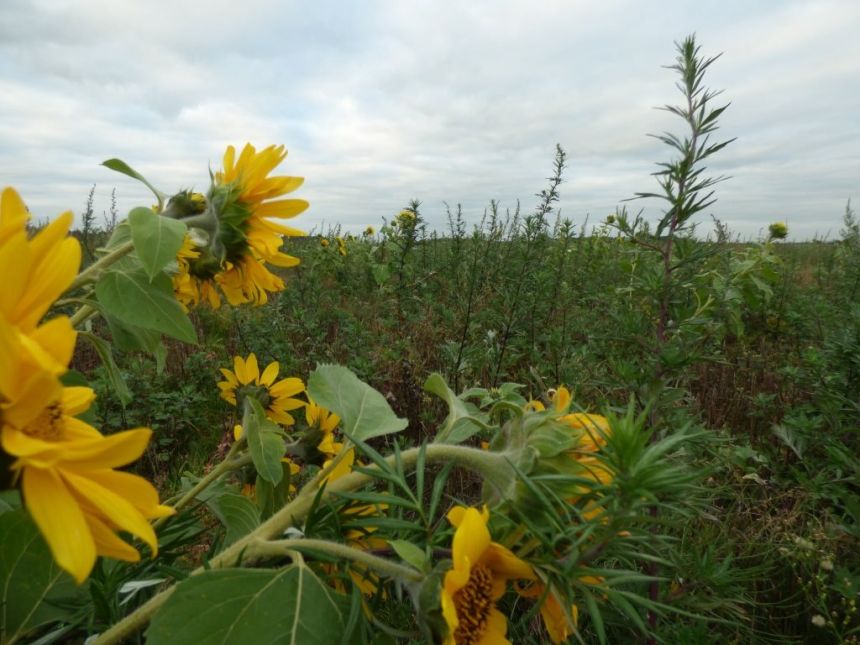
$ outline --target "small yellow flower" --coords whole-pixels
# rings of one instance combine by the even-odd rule
[[[372,236],[376,233],[374,227],[369,225],[365,229],[363,234],[368,237]]]
[[[445,645],[461,645],[477,643],[508,643],[506,638],[507,624],[505,616],[495,608],[495,603],[504,593],[509,579],[533,579],[534,575],[530,566],[518,558],[506,548],[492,541],[487,525],[489,512],[486,507],[481,510],[457,506],[446,515],[456,529],[452,545],[452,568],[445,574],[441,596],[441,608],[449,630]]]
[[[292,397],[304,391],[304,385],[300,379],[295,377],[287,378],[275,382],[279,371],[279,362],[272,362],[260,373],[256,356],[252,352],[246,360],[238,356],[234,357],[234,371],[223,368],[219,369],[226,380],[218,383],[221,398],[236,407],[240,397],[248,395],[254,396],[267,411],[267,415],[271,420],[284,425],[293,425],[296,421],[289,412],[306,405],[303,401]]]
[[[324,248],[328,248],[330,243],[328,239],[326,238],[322,238],[320,241],[321,246]]]

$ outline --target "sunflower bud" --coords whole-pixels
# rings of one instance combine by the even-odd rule
[[[768,228],[769,234],[769,239],[774,240],[778,240],[785,239],[788,234],[788,228],[786,224],[782,221],[778,221],[770,224]]]
[[[544,485],[552,489],[553,497],[573,503],[591,494],[593,490],[611,480],[612,474],[594,454],[605,442],[610,427],[603,416],[580,413],[566,414],[558,407],[548,410],[537,410],[532,409],[507,423],[490,445],[491,450],[503,453],[520,472],[531,479],[540,479]],[[487,503],[511,503],[527,513],[538,509],[540,502],[536,498],[532,487],[517,476],[504,488],[484,485],[484,498]],[[556,401],[564,399],[567,391],[563,389],[564,395],[556,394]]]
[[[174,219],[181,219],[201,214],[206,210],[207,204],[207,199],[203,194],[186,190],[182,190],[171,197],[166,205],[163,215]]]

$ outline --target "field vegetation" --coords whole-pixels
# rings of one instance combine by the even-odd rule
[[[191,582],[194,568],[230,566],[219,559],[259,524],[302,497],[304,488],[347,451],[342,445],[324,459],[309,433],[320,427],[298,407],[283,480],[269,484],[257,455],[227,470],[245,433],[265,432],[265,417],[224,399],[224,367],[241,377],[235,358],[254,355],[260,370],[277,360],[280,378],[297,375],[318,399],[345,378],[333,365],[345,366],[394,412],[375,418],[381,426],[403,418],[403,429],[340,436],[357,462],[334,495],[312,492],[295,525],[255,556],[276,562],[307,562],[337,600],[344,642],[416,642],[453,638],[444,603],[458,548],[445,513],[453,506],[489,506],[492,536],[541,574],[497,599],[511,642],[859,643],[860,529],[860,220],[847,203],[838,240],[790,242],[779,212],[758,240],[739,240],[719,219],[719,183],[707,170],[709,159],[729,143],[716,130],[726,104],[704,83],[708,60],[690,39],[679,45],[674,71],[679,79],[678,132],[657,135],[654,153],[667,159],[617,211],[589,218],[557,210],[565,185],[566,153],[560,146],[548,158],[548,184],[513,208],[491,200],[480,214],[450,204],[444,230],[427,225],[426,206],[414,200],[354,233],[336,227],[289,239],[284,248],[301,263],[277,271],[287,285],[258,306],[189,306],[197,344],[168,339],[150,351],[126,342],[109,319],[92,318],[85,329],[113,346],[79,342],[71,365],[98,393],[89,420],[107,435],[140,425],[153,429],[152,441],[132,470],[153,483],[167,501],[185,506],[175,518],[159,520],[160,557],[131,564],[99,559],[86,585],[52,592],[60,599],[33,632],[45,643],[82,638],[125,623],[124,638],[142,638],[149,602],[172,580],[185,580],[149,626],[151,642],[172,642],[183,612],[197,611]],[[527,419],[547,419],[552,410],[607,422],[588,447],[599,455],[598,475],[571,474],[553,461],[559,455],[536,439]],[[85,263],[97,263],[117,226],[115,207],[103,222],[94,216],[91,196],[79,238]],[[467,447],[514,462],[502,484],[490,466],[464,467]],[[370,556],[342,555],[322,541],[341,541]],[[562,480],[584,486],[574,499],[553,487]],[[517,440],[532,446],[531,461],[518,460]],[[661,217],[646,220],[639,209],[647,206]],[[231,571],[295,571],[286,569],[227,569]],[[561,610],[555,592],[573,608]],[[455,522],[479,521],[466,513]],[[564,496],[572,510],[558,510]]]

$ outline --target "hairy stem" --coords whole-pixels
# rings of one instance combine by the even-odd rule
[[[423,578],[423,574],[410,567],[405,566],[362,550],[331,541],[314,539],[291,539],[287,540],[266,541],[262,540],[249,546],[245,556],[251,559],[282,556],[289,556],[292,551],[316,551],[362,564],[386,577],[398,579],[409,582],[417,582]]]
[[[241,439],[233,444],[224,460],[216,466],[196,484],[176,501],[172,506],[177,512],[186,506],[211,484],[226,473],[239,469],[251,462],[251,458],[250,454],[241,455],[238,459],[234,459],[235,454],[244,443]],[[152,524],[154,528],[158,528],[168,520],[170,516],[160,518]]]
[[[84,270],[75,278],[68,290],[71,291],[89,283],[96,282],[104,270],[124,257],[134,250],[134,246],[133,242],[127,242],[109,252]]]
[[[197,575],[206,570],[237,566],[241,563],[245,551],[260,542],[279,539],[287,529],[302,521],[314,505],[318,488],[306,484],[295,498],[252,532],[237,541],[209,561],[208,566],[196,569],[189,575]],[[477,471],[483,474],[497,470],[506,463],[506,458],[500,454],[456,445],[432,444],[425,447],[425,462],[453,462],[467,469]],[[152,598],[139,608],[96,638],[91,645],[105,645],[121,642],[146,625],[153,615],[168,599],[176,588],[172,585]],[[354,490],[372,482],[375,478],[371,472],[353,472],[328,484],[321,499],[343,492]],[[421,452],[421,447],[400,452],[399,460],[404,469],[413,467]],[[396,455],[391,455],[385,460],[388,467],[394,467],[397,462]],[[300,540],[306,546],[308,541]]]

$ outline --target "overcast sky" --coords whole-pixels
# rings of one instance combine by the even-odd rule
[[[667,158],[668,150],[645,133],[681,128],[672,116],[652,108],[678,100],[672,72],[660,66],[674,62],[673,42],[695,31],[705,54],[724,53],[706,80],[732,104],[722,119],[721,135],[738,139],[713,159],[712,171],[734,177],[720,186],[712,212],[743,236],[756,236],[770,221],[787,220],[793,239],[838,234],[846,201],[860,193],[860,1],[649,1],[639,0],[485,2],[217,0],[1,0],[0,5],[0,184],[16,186],[39,218],[71,209],[79,213],[94,182],[98,214],[109,208],[111,190],[116,186],[121,213],[152,200],[141,186],[98,165],[106,158],[121,157],[167,193],[186,186],[206,190],[209,167],[218,168],[225,145],[284,143],[291,152],[281,170],[307,179],[295,195],[310,200],[311,208],[293,223],[307,230],[336,222],[354,231],[393,215],[413,197],[422,201],[424,218],[441,229],[445,221],[444,203],[462,204],[468,220],[476,223],[490,198],[531,211],[550,171],[556,141],[570,154],[560,207],[576,224],[600,220],[633,192],[654,190],[653,163]],[[659,203],[642,201],[646,214],[659,213]]]

